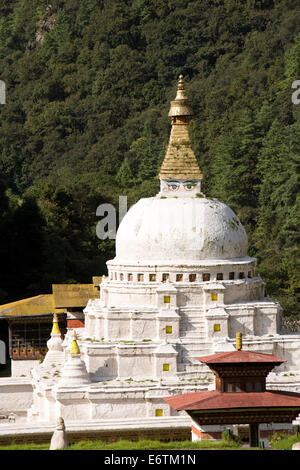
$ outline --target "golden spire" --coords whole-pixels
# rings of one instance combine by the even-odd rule
[[[54,313],[53,316],[53,325],[51,335],[55,334],[59,334],[60,335],[61,333],[59,327],[57,313]]]
[[[196,158],[191,146],[188,127],[189,125],[190,119],[193,114],[191,107],[191,103],[187,98],[182,74],[179,77],[177,92],[175,100],[171,101],[171,105],[169,113],[171,120],[172,127],[169,142],[164,160],[160,169],[158,177],[161,179],[202,179],[202,175]]]
[[[79,345],[78,347],[77,339],[77,335],[75,329],[73,333],[73,338],[70,350],[70,354],[80,354]]]

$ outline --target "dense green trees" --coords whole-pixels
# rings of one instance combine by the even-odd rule
[[[195,115],[190,127],[193,146],[204,174],[203,189],[207,195],[221,199],[237,212],[249,234],[249,253],[259,259],[258,269],[264,277],[269,293],[281,301],[286,314],[300,315],[299,304],[299,154],[300,105],[291,103],[292,81],[300,79],[300,13],[298,0],[84,0],[3,0],[0,6],[0,79],[6,82],[7,104],[0,107],[0,171],[4,185],[0,187],[1,235],[1,260],[8,269],[8,275],[1,274],[0,302],[50,290],[52,282],[90,281],[90,276],[105,271],[105,260],[113,256],[114,244],[111,240],[102,241],[96,238],[96,209],[101,202],[113,203],[117,209],[119,195],[127,195],[129,203],[158,192],[157,170],[163,158],[169,131],[168,113],[169,101],[174,98],[177,76],[183,72]],[[15,269],[18,273],[18,283],[13,282]]]

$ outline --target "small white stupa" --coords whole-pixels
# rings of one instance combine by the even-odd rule
[[[54,312],[53,319],[53,325],[50,338],[47,342],[47,346],[48,350],[45,357],[43,362],[43,366],[46,367],[52,364],[60,364],[64,362],[64,354],[63,341],[59,327],[57,314]]]
[[[69,353],[68,358],[65,363],[63,367],[61,377],[59,380],[56,388],[59,389],[67,387],[76,387],[88,384],[91,382],[86,368],[85,362],[81,358],[80,352],[77,341],[77,335],[74,329],[73,335],[73,339]]]
[[[68,442],[65,428],[65,424],[63,418],[59,417],[57,420],[56,428],[51,439],[50,446],[49,450],[65,450],[68,446]]]

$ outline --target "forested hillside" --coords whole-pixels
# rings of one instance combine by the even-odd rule
[[[183,74],[195,115],[191,125],[191,137],[194,150],[204,175],[203,190],[206,195],[220,199],[234,209],[247,229],[249,240],[249,254],[258,258],[258,270],[267,284],[267,292],[282,303],[286,315],[300,315],[299,216],[300,105],[292,104],[292,82],[300,79],[300,0],[2,0],[0,4],[0,79],[6,83],[6,105],[0,105],[0,263],[0,303],[51,291],[51,283],[70,282],[91,282],[91,276],[105,273],[105,261],[114,255],[114,240],[99,240],[96,236],[96,207],[103,202],[113,203],[117,208],[119,195],[127,195],[130,205],[141,197],[156,195],[158,188],[157,171],[164,155],[170,128],[168,116],[169,101],[174,98],[179,73]]]

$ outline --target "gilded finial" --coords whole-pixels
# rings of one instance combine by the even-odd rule
[[[236,348],[237,350],[241,350],[242,348],[242,334],[241,332],[237,332],[236,335]]]
[[[70,350],[70,354],[80,354],[79,345],[78,347],[77,339],[77,335],[75,329],[73,333],[73,338]]]
[[[171,105],[169,113],[169,117],[186,118],[183,123],[188,124],[189,119],[193,114],[191,107],[191,103],[188,99],[186,93],[184,85],[184,79],[182,74],[179,76],[177,88],[177,92],[175,100],[171,101]]]
[[[58,334],[60,335],[61,333],[59,327],[57,314],[58,313],[54,312],[53,317],[53,325],[51,334]]]
[[[175,101],[182,100],[183,100],[187,101],[186,105],[190,105],[190,103],[187,99],[186,93],[185,92],[183,75],[181,74],[179,77],[176,96]]]

